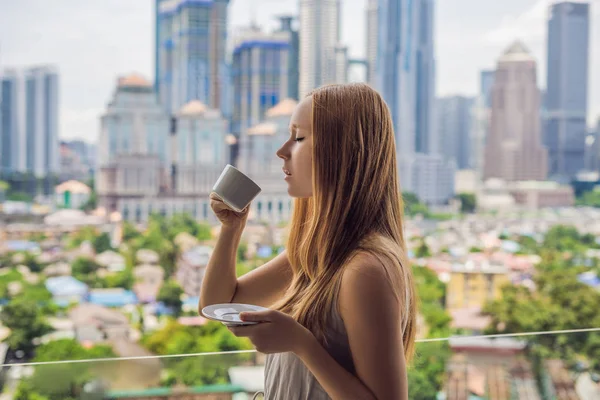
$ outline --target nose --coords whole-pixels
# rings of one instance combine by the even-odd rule
[[[286,142],[283,146],[279,148],[276,152],[277,157],[281,158],[283,160],[288,160],[290,157],[290,153],[287,145],[288,143]]]

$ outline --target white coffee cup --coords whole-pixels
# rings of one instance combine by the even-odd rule
[[[220,176],[214,185],[212,190],[221,198],[224,203],[236,212],[240,212],[248,206],[261,191],[261,188],[251,179],[233,166],[228,164],[224,169]]]

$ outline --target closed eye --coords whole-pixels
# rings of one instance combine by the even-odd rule
[[[299,142],[305,139],[303,138],[305,137],[299,138],[298,137],[294,139],[294,141]]]

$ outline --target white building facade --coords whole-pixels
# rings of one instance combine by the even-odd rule
[[[289,138],[289,125],[290,119],[297,102],[287,98],[267,112],[264,122],[251,127],[247,132],[249,151],[244,172],[250,177],[263,189],[253,202],[251,206],[249,219],[274,224],[288,222],[291,216],[292,200],[287,191],[287,185],[283,171],[283,161],[276,156],[276,152]]]
[[[227,146],[225,142],[226,122],[218,111],[210,108],[198,101],[192,101],[179,110],[173,120],[159,104],[150,82],[139,76],[133,75],[120,79],[113,99],[101,119],[101,130],[99,144],[97,189],[99,197],[99,205],[110,212],[118,211],[126,221],[145,222],[154,213],[170,216],[181,213],[188,213],[200,220],[210,220],[215,218],[209,208],[209,196],[212,186],[226,164]]]

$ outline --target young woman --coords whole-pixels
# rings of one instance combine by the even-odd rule
[[[290,120],[290,137],[276,153],[282,161],[289,194],[295,199],[288,243],[285,251],[266,264],[237,279],[235,271],[236,252],[247,217],[247,210],[237,214],[211,193],[211,205],[222,224],[221,233],[205,273],[200,299],[200,307],[218,303],[245,303],[270,307],[270,311],[241,314],[242,320],[262,322],[254,325],[229,328],[235,335],[249,338],[259,351],[268,354],[265,369],[265,398],[289,400],[352,399],[408,399],[406,367],[413,353],[416,325],[416,302],[411,272],[407,262],[402,223],[402,203],[398,178],[393,126],[388,108],[378,93],[365,84],[325,86],[314,91],[299,103]]]

